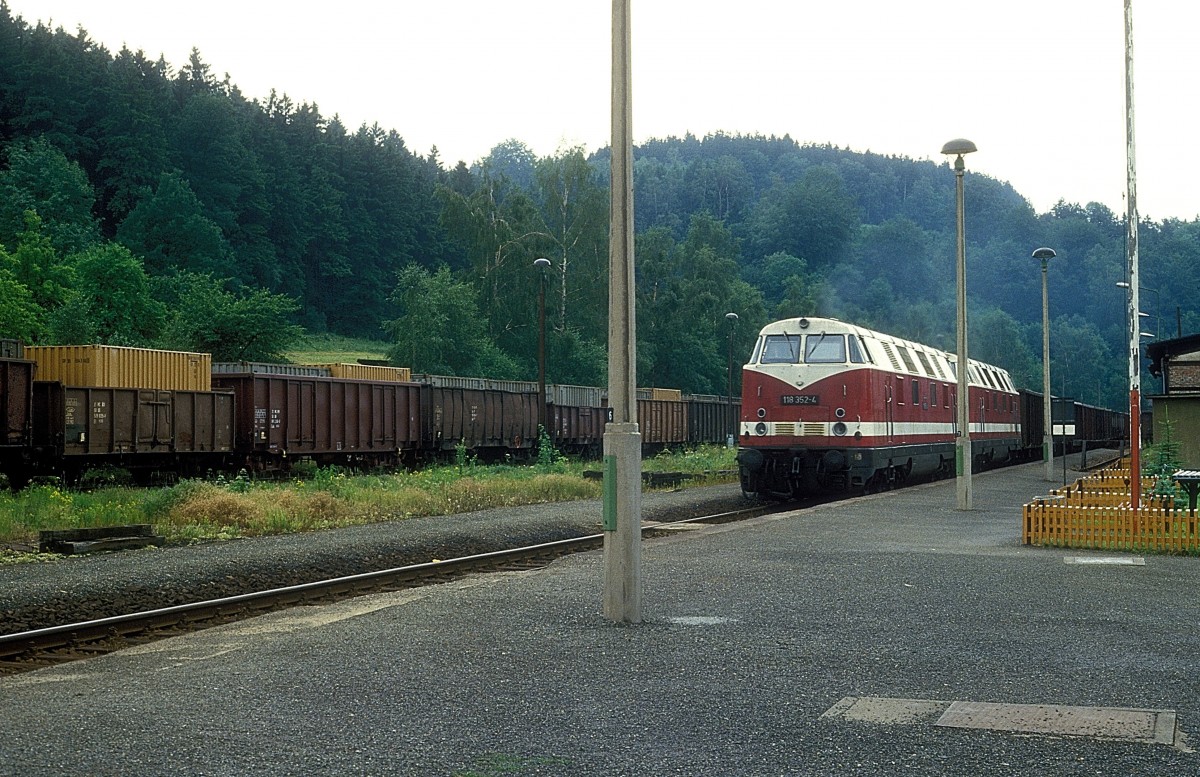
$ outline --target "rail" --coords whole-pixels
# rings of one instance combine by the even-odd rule
[[[244,594],[9,634],[0,635],[0,675],[18,673],[91,657],[138,644],[294,606],[439,583],[477,573],[541,567],[564,555],[602,547],[604,534],[590,535],[346,576]],[[774,504],[659,523],[648,522],[642,526],[643,535],[662,535],[679,526],[702,523],[725,523],[796,508],[795,504]]]

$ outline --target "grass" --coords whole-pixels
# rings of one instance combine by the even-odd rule
[[[481,466],[466,458],[455,464],[428,467],[418,471],[381,474],[354,474],[335,468],[299,468],[291,480],[255,481],[245,477],[186,480],[167,487],[143,489],[111,484],[88,490],[70,491],[51,484],[34,485],[18,493],[0,493],[0,545],[36,547],[39,530],[149,523],[172,544],[177,544],[312,531],[384,521],[452,514],[487,508],[599,498],[602,486],[599,481],[584,477],[584,470],[599,468],[597,463],[550,457],[549,461],[530,466]],[[643,462],[643,471],[682,472],[693,476],[689,485],[707,485],[734,480],[734,451],[708,445],[696,450],[658,456]],[[36,560],[28,553],[0,552],[0,563]]]
[[[388,343],[364,339],[352,338],[329,334],[313,334],[304,336],[297,345],[285,355],[293,362],[299,364],[353,363],[360,359],[383,360],[387,359]]]

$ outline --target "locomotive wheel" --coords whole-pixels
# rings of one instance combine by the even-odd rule
[[[744,497],[748,499],[757,499],[760,495],[757,480],[752,475],[742,474],[740,480],[741,491]]]

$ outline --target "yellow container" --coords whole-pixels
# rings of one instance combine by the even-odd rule
[[[682,395],[680,389],[651,388],[651,398],[655,400],[682,401]]]
[[[197,391],[211,391],[211,354],[102,345],[79,345],[75,346],[29,346],[25,349],[27,358],[37,362],[37,380],[56,381],[68,386]]]
[[[346,379],[397,382],[411,382],[411,369],[407,368],[351,363],[335,363],[333,364],[307,365],[329,369],[331,377]]]

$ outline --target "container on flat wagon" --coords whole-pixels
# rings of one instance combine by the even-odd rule
[[[24,345],[22,341],[14,339],[5,338],[0,340],[0,358],[9,359],[24,359]]]
[[[239,361],[235,362],[213,362],[211,371],[216,374],[273,374],[306,377],[330,377],[331,373],[327,367],[304,365]]]
[[[341,379],[401,382],[412,382],[411,368],[360,364],[356,363],[332,363],[329,364],[305,365],[312,367],[327,369],[330,376]]]
[[[28,346],[25,350],[27,357],[37,363],[37,379],[82,387],[139,388],[163,390],[211,391],[211,354],[103,345],[69,345],[65,346]]]
[[[651,388],[651,399],[669,401],[682,401],[682,393],[680,389]]]

